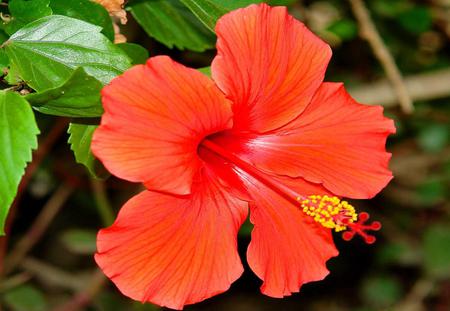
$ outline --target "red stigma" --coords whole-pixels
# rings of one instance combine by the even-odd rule
[[[358,217],[358,221],[354,223],[348,222],[348,220],[345,220],[345,224],[348,228],[348,230],[342,234],[342,238],[347,241],[350,241],[356,234],[361,236],[367,244],[373,244],[376,240],[375,236],[369,234],[365,231],[377,231],[381,229],[381,224],[379,221],[375,221],[370,224],[364,224],[370,217],[367,212],[361,212]]]

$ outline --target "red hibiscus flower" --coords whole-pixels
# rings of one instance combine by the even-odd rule
[[[187,68],[166,57],[153,57],[144,65],[136,66],[111,82],[102,92],[105,113],[93,139],[92,148],[95,154],[113,174],[130,181],[143,183],[147,189],[124,204],[113,226],[99,231],[96,259],[99,266],[124,294],[132,298],[178,309],[225,291],[244,271],[237,250],[237,234],[250,208],[250,219],[254,226],[247,254],[249,266],[263,282],[261,289],[264,294],[274,297],[282,297],[298,291],[302,284],[323,279],[328,273],[326,261],[337,254],[330,231],[345,231],[344,238],[349,240],[356,232],[370,244],[375,239],[364,231],[380,229],[379,223],[363,225],[369,216],[364,212],[358,216],[352,206],[338,198],[371,198],[393,178],[387,167],[390,156],[385,150],[386,137],[395,130],[392,120],[383,117],[381,107],[357,104],[346,92],[341,83],[322,83],[331,52],[329,46],[314,35],[301,23],[288,15],[285,8],[261,4],[234,11],[222,17],[216,25],[218,54],[212,64],[212,80],[196,70]]]

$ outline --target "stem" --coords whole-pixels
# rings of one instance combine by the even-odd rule
[[[62,207],[73,191],[73,188],[67,185],[63,184],[57,190],[43,208],[41,212],[26,234],[21,238],[5,261],[4,272],[6,274],[12,271],[39,240],[42,236],[54,218]]]
[[[82,274],[79,273],[76,275],[72,273],[69,273],[59,268],[33,258],[27,257],[20,262],[20,268],[39,280],[42,283],[48,286],[58,287],[64,289],[75,291],[80,291],[84,289],[86,285],[85,279]]]
[[[450,68],[443,69],[407,76],[404,79],[406,87],[411,98],[416,101],[421,100],[431,100],[450,96],[450,89],[448,81],[450,81]],[[398,102],[396,94],[392,89],[390,82],[385,79],[365,84],[348,90],[353,97],[360,102],[367,104],[375,104],[382,105],[386,107],[394,107]]]
[[[53,309],[53,311],[73,311],[78,310],[89,304],[89,303],[101,290],[105,284],[106,280],[107,280],[101,270],[97,270],[87,285],[84,290],[73,296],[73,298],[67,302]]]
[[[397,66],[393,57],[384,43],[371,18],[369,12],[364,3],[363,0],[349,0],[354,14],[359,24],[360,28],[361,36],[367,40],[372,49],[375,56],[382,66],[388,78],[392,84],[396,93],[400,105],[403,111],[408,114],[413,112],[414,108],[401,74]]]
[[[113,223],[114,219],[114,215],[113,210],[108,198],[106,191],[104,182],[100,180],[91,177],[91,185],[97,209],[99,213],[101,219],[104,226],[109,226]]]
[[[18,187],[17,195],[12,204],[6,221],[5,230],[6,235],[0,238],[0,277],[3,273],[3,259],[4,259],[7,246],[10,228],[15,216],[16,209],[21,199],[23,194],[35,172],[38,167],[48,153],[61,135],[65,132],[68,122],[67,118],[59,118],[55,125],[44,139],[40,142],[38,148],[33,155],[33,160],[27,167],[24,175]]]

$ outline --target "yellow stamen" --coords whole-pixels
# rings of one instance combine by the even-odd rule
[[[346,201],[342,201],[338,198],[325,195],[311,195],[306,198],[304,197],[297,197],[297,201],[300,202],[303,212],[307,215],[312,217],[318,223],[327,228],[333,229],[337,232],[346,230],[348,224],[357,221],[358,215],[355,210],[355,208]]]

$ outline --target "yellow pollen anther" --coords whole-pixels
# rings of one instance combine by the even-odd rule
[[[332,197],[325,195],[311,195],[306,198],[301,196],[297,198],[304,213],[312,218],[323,226],[327,228],[333,229],[337,232],[342,231],[347,229],[347,224],[352,223],[357,221],[358,217],[354,207],[347,202],[343,201],[336,197]]]

